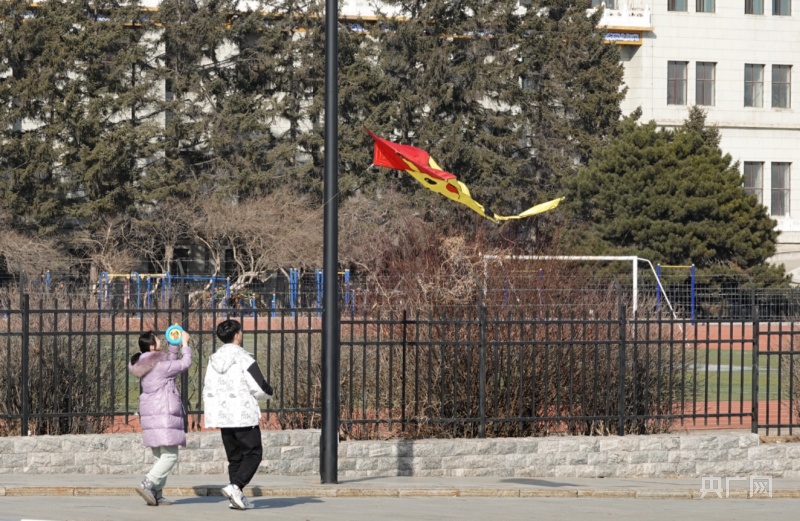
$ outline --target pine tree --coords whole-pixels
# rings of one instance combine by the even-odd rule
[[[705,126],[705,113],[697,107],[691,109],[683,125],[675,129],[658,129],[654,122],[642,125],[636,122],[637,114],[624,120],[610,144],[597,152],[587,168],[583,169],[570,185],[569,205],[577,218],[576,228],[572,233],[572,242],[585,254],[633,254],[661,263],[677,265],[695,264],[700,269],[722,266],[732,269],[761,271],[766,259],[774,254],[777,237],[776,222],[768,216],[766,208],[745,192],[738,166],[719,148],[719,133],[716,128]],[[780,273],[774,272],[766,277],[780,278]]]
[[[74,2],[47,2],[34,11],[26,1],[10,1],[2,4],[3,33],[2,44],[2,81],[0,85],[0,123],[3,133],[0,141],[1,189],[4,203],[19,221],[33,228],[52,229],[63,220],[68,192],[61,180],[59,169],[60,152],[56,146],[60,131],[57,107],[64,97],[64,86],[70,83],[69,66],[73,61],[67,41],[73,37],[70,33],[76,18]]]
[[[153,134],[149,127],[137,121],[136,109],[148,106],[150,88],[145,76],[137,66],[146,62],[146,50],[139,45],[146,28],[140,27],[138,5],[118,9],[102,1],[88,7],[83,1],[67,0],[63,2],[43,2],[31,9],[26,2],[9,2],[3,4],[4,32],[1,61],[6,67],[0,87],[0,123],[4,131],[0,143],[0,197],[19,220],[42,232],[54,231],[70,222],[88,228],[104,216],[130,211],[135,201],[133,185],[142,173],[141,158]]]
[[[602,34],[597,25],[602,14],[598,11],[587,17],[586,3],[572,0],[534,0],[514,32],[520,44],[515,55],[517,76],[522,79],[521,91],[514,94],[514,104],[519,106],[524,122],[531,160],[523,174],[547,193],[559,193],[563,179],[575,174],[577,166],[587,164],[594,151],[601,147],[621,116],[620,105],[626,91],[622,88],[623,70],[616,47],[604,43]]]
[[[69,187],[72,193],[81,195],[71,200],[70,214],[91,228],[103,218],[136,213],[136,207],[149,197],[136,187],[147,171],[146,165],[157,151],[154,142],[160,133],[160,121],[152,114],[157,103],[154,70],[149,64],[152,50],[147,37],[153,29],[152,23],[142,21],[140,6],[136,4],[120,7],[111,1],[94,3],[94,12],[85,10],[81,29],[74,43],[76,75],[63,108],[64,132],[61,141],[66,144],[61,160],[69,168]]]
[[[163,203],[175,198],[185,199],[193,195],[211,192],[220,178],[230,177],[231,173],[218,164],[212,145],[215,119],[227,93],[218,73],[225,65],[224,45],[229,14],[235,11],[235,2],[225,1],[200,5],[192,0],[164,0],[152,17],[158,28],[157,53],[152,57],[163,92],[159,107],[164,127],[160,140],[162,148],[148,169],[147,175],[142,181],[142,187],[154,202]]]
[[[280,184],[301,192],[314,194],[321,201],[323,158],[323,124],[325,64],[324,1],[277,0],[268,4],[268,12],[273,14],[260,36],[258,42],[269,75],[264,84],[263,102],[275,141],[266,154],[265,168],[271,181],[270,190],[276,190]]]
[[[474,198],[500,214],[515,214],[536,203],[561,195],[562,180],[575,174],[577,166],[586,163],[597,146],[603,144],[620,117],[622,70],[616,48],[603,43],[597,24],[600,15],[588,16],[584,5],[562,0],[539,0],[522,12],[517,1],[466,0],[461,2],[400,0],[387,2],[409,16],[405,19],[385,18],[375,36],[379,40],[376,67],[381,78],[364,104],[373,107],[367,125],[388,138],[428,150],[443,168],[455,174],[470,187]],[[419,191],[414,181],[404,176],[397,177],[415,198],[427,201],[429,210],[447,212],[480,222],[465,210],[454,212],[435,195]],[[522,248],[542,234],[532,231],[545,217],[505,224],[503,234],[519,241]]]

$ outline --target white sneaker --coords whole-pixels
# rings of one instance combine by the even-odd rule
[[[233,484],[229,484],[221,489],[222,495],[229,499],[231,508],[242,510],[246,510],[249,503],[237,485]]]
[[[243,496],[242,498],[245,505],[245,509],[253,509],[254,507],[247,497]],[[230,501],[228,507],[231,509],[240,509],[231,502]]]

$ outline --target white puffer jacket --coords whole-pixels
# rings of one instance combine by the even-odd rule
[[[272,394],[272,388],[264,379],[252,356],[237,344],[224,344],[210,357],[204,380],[203,396],[204,406],[204,422],[206,428],[223,428],[258,426],[261,416],[258,400],[268,400]]]

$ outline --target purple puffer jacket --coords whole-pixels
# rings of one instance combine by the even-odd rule
[[[130,373],[140,378],[142,386],[139,411],[143,437],[143,444],[147,447],[176,446],[186,446],[186,438],[184,430],[183,410],[178,391],[175,385],[175,379],[177,375],[188,370],[192,362],[192,349],[185,345],[182,350],[182,357],[177,360],[177,346],[169,345],[169,354],[158,351],[143,352],[135,364],[129,364]]]

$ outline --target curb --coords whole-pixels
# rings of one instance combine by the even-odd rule
[[[253,497],[312,497],[316,498],[395,497],[466,497],[559,498],[629,499],[720,499],[713,495],[702,498],[699,490],[676,488],[654,489],[630,488],[598,489],[576,489],[570,488],[548,489],[488,488],[390,488],[322,487],[290,487],[280,488],[248,486],[247,495]],[[0,497],[61,496],[123,496],[136,495],[133,487],[57,487],[7,486],[0,488]],[[165,487],[164,494],[169,497],[222,497],[221,486],[198,486],[194,487]],[[800,490],[773,490],[772,499],[793,499],[800,498]],[[738,490],[731,493],[731,499],[749,499],[747,490]],[[769,499],[762,495],[752,499]]]

